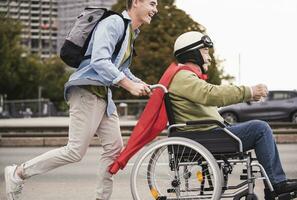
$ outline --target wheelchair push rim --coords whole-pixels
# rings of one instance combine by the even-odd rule
[[[176,137],[159,140],[150,145],[141,152],[134,164],[131,175],[131,191],[134,200],[159,199],[159,200],[178,199],[208,199],[215,200],[220,199],[222,187],[222,176],[218,165],[212,154],[200,144],[189,139]]]

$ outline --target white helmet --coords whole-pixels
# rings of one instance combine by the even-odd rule
[[[203,34],[197,31],[192,31],[184,33],[177,38],[174,45],[174,53],[175,57],[183,53],[191,50],[198,49],[206,47],[210,47],[209,48],[213,47],[213,44],[211,40],[207,35],[203,35]]]

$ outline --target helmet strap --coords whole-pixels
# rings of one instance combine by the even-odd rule
[[[196,64],[200,67],[202,74],[206,74],[206,72],[203,66],[205,63],[201,53],[199,49],[195,49],[194,51],[195,57],[195,64]]]
[[[205,63],[201,53],[199,49],[193,49],[195,50],[188,51],[178,55],[176,58],[179,63],[184,64],[188,62],[194,63],[195,64],[199,66],[201,70],[202,74],[206,74],[206,72],[204,68],[203,67],[204,63]]]

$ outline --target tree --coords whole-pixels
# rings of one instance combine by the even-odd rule
[[[0,16],[0,94],[6,94],[8,99],[31,99],[38,98],[38,88],[43,87],[42,94],[42,98],[48,98],[52,101],[60,108],[64,108],[65,105],[63,95],[64,84],[68,79],[70,72],[66,70],[66,67],[59,58],[55,57],[47,59],[42,59],[36,55],[32,55],[25,51],[20,45],[21,41],[20,36],[22,27],[18,21]]]
[[[56,57],[52,57],[52,58],[44,60],[41,69],[39,85],[43,87],[43,92],[42,94],[44,98],[49,98],[59,110],[66,110],[67,108],[66,104],[64,100],[64,85],[67,81],[70,74],[70,70],[67,70],[67,68],[60,58]]]
[[[172,54],[174,42],[179,35],[188,31],[198,31],[204,33],[205,31],[204,27],[200,24],[192,20],[190,16],[186,14],[183,10],[178,9],[174,4],[174,0],[163,0],[158,2],[158,14],[155,16],[150,25],[144,25],[141,29],[141,33],[137,39],[135,47],[137,54],[137,56],[133,59],[131,71],[146,82],[150,84],[157,83],[161,76],[169,65],[174,59],[173,54]],[[211,54],[212,60],[211,65],[209,68],[209,72],[211,79],[207,80],[211,83],[216,84],[221,84],[221,79],[223,71],[222,69],[218,69],[216,60],[214,57],[214,52],[212,49]],[[114,4],[113,10],[120,12],[125,9],[125,1],[119,1],[115,6]],[[132,97],[125,92],[121,91],[115,91],[114,96],[121,98],[130,98]]]
[[[38,91],[34,89],[38,86],[38,79],[35,77],[39,77],[39,69],[40,63],[35,59],[23,56],[25,52],[21,45],[20,46],[21,41],[20,37],[22,25],[18,21],[1,16],[0,23],[0,94],[6,94],[8,99],[20,99],[27,98]]]
[[[17,66],[21,65],[21,60],[22,60],[21,56],[22,50],[20,46],[20,41],[21,25],[17,21],[13,20],[0,16],[0,94],[7,94],[10,98],[11,91],[14,91],[19,80],[18,74],[16,72]]]

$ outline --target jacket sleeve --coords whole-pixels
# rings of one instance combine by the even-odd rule
[[[91,55],[91,59],[90,66],[95,70],[99,77],[99,81],[108,86],[116,84],[120,81],[125,78],[125,74],[118,69],[111,61],[112,55],[115,49],[116,44],[120,40],[123,35],[124,31],[124,21],[118,15],[113,15],[103,20],[98,24],[94,33],[94,41]]]
[[[124,69],[123,72],[129,79],[135,82],[141,82],[141,79],[140,79],[133,74],[130,70],[128,66],[127,68]]]
[[[207,106],[219,106],[217,107],[225,106],[246,101],[251,99],[251,94],[250,87],[245,86],[225,85],[216,85],[210,84],[205,81],[200,79],[194,73],[184,70],[179,71],[173,79],[174,85],[171,89],[174,94],[181,96],[193,102],[201,104]]]

